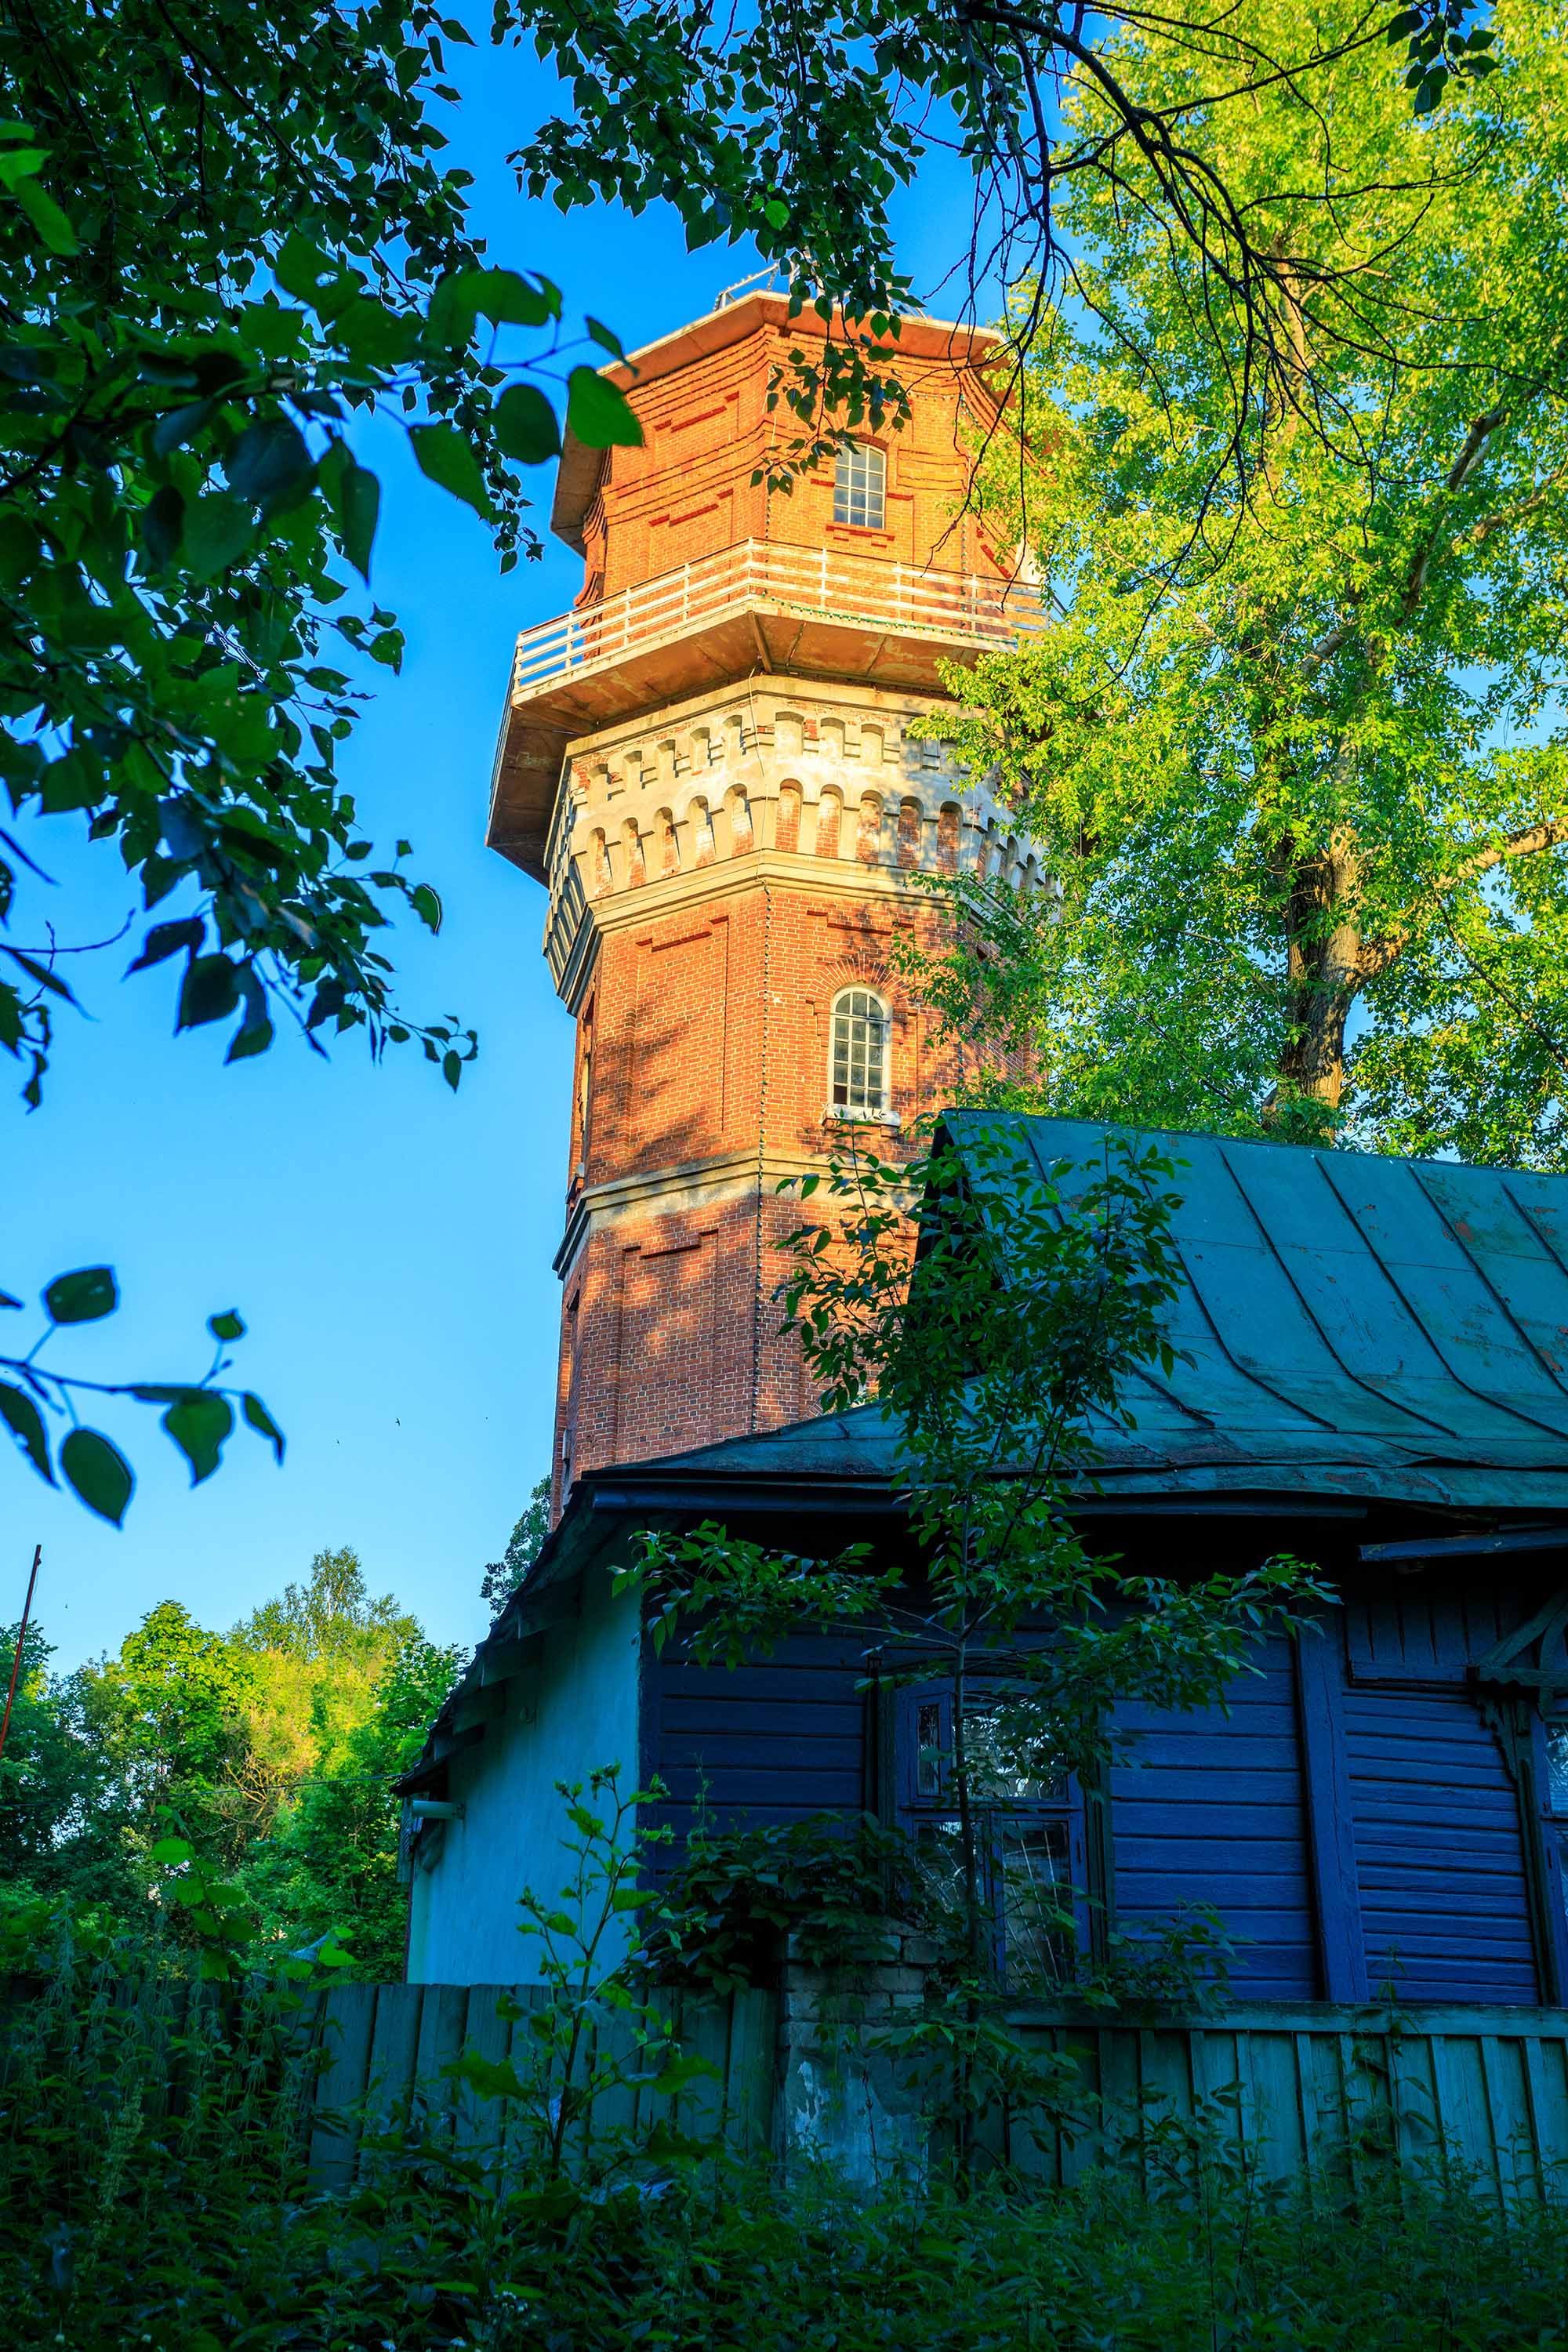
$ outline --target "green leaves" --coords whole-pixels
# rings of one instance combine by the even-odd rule
[[[411,427],[409,437],[416,461],[426,477],[471,507],[481,518],[489,520],[492,509],[484,478],[468,437],[456,425],[441,424]]]
[[[68,1433],[59,1448],[59,1466],[70,1487],[89,1509],[119,1528],[133,1491],[134,1480],[130,1465],[110,1440],[95,1430],[79,1426]]]
[[[1402,9],[1388,25],[1385,39],[1393,46],[1408,36],[1409,65],[1404,86],[1415,93],[1413,110],[1417,117],[1433,113],[1451,80],[1479,79],[1495,70],[1497,61],[1486,54],[1496,43],[1496,31],[1484,26],[1468,33],[1461,28],[1471,0],[1423,0],[1423,5]]]
[[[1568,509],[1538,488],[1568,467],[1568,421],[1555,395],[1523,391],[1555,380],[1565,316],[1553,218],[1568,169],[1561,79],[1563,15],[1556,9],[1510,16],[1510,65],[1472,99],[1459,83],[1417,129],[1409,101],[1436,54],[1411,59],[1414,84],[1367,51],[1363,69],[1335,79],[1310,144],[1342,173],[1331,216],[1299,215],[1291,243],[1313,285],[1303,402],[1381,419],[1375,483],[1364,450],[1272,414],[1255,418],[1258,467],[1228,503],[1224,556],[1194,541],[1215,452],[1235,424],[1236,352],[1214,352],[1163,236],[1088,190],[1064,196],[1082,297],[1107,322],[1103,332],[1058,314],[1020,390],[1031,444],[1050,456],[1022,504],[1014,458],[998,454],[983,492],[994,529],[1026,532],[1050,583],[1053,621],[965,675],[952,755],[994,788],[1055,879],[1052,896],[967,877],[946,894],[971,945],[914,977],[967,1051],[985,1034],[993,1083],[1008,1086],[1010,1055],[1041,1040],[1027,1098],[1062,1115],[1549,1167],[1568,1165],[1560,1067],[1568,1024],[1568,843],[1551,837],[1568,802],[1568,754],[1535,734],[1542,681],[1564,679],[1558,621]],[[1264,207],[1297,121],[1296,101],[1259,95],[1250,121],[1206,121],[1197,150]],[[1388,278],[1333,279],[1375,236],[1398,245]],[[1399,39],[1457,30],[1437,8],[1399,17]],[[1153,103],[1170,86],[1152,60],[1137,61],[1131,88]],[[1533,742],[1528,766],[1500,749]]]
[[[49,1483],[54,1483],[43,1420],[36,1401],[24,1389],[0,1381],[0,1414],[37,1473]]]
[[[251,1392],[246,1392],[242,1399],[243,1415],[247,1424],[271,1444],[276,1461],[281,1465],[285,1448],[285,1441],[282,1433],[259,1398]]]
[[[238,497],[216,491],[204,497],[184,510],[180,550],[196,577],[206,580],[229,568],[239,557],[251,540],[253,525],[249,509]]]
[[[498,444],[505,454],[526,465],[541,464],[561,454],[560,431],[553,408],[538,386],[514,383],[499,396],[492,416]]]
[[[368,584],[372,551],[379,515],[381,492],[379,480],[374,474],[356,463],[342,442],[336,442],[322,463],[321,477],[331,502],[333,515],[347,557]]]
[[[359,273],[328,254],[302,232],[292,229],[284,241],[273,266],[278,283],[283,289],[329,320],[358,293],[363,282]]]
[[[173,1382],[98,1381],[62,1370],[45,1360],[44,1349],[61,1329],[108,1317],[121,1303],[112,1268],[99,1265],[56,1276],[42,1295],[47,1323],[27,1355],[0,1355],[0,1365],[18,1377],[0,1380],[0,1416],[37,1475],[54,1484],[46,1412],[68,1413],[72,1423],[58,1448],[58,1467],[68,1486],[87,1507],[119,1527],[132,1495],[134,1481],[131,1465],[115,1443],[100,1431],[79,1425],[78,1396],[121,1396],[163,1408],[161,1425],[190,1466],[193,1486],[214,1474],[237,1418],[232,1396],[214,1384],[227,1363],[221,1351],[243,1339],[247,1326],[237,1309],[219,1310],[206,1319],[217,1352],[205,1380]],[[250,1391],[238,1391],[239,1409],[248,1427],[268,1443],[279,1464],[285,1451],[282,1432],[259,1398]],[[0,1292],[0,1303],[16,1309],[20,1300]]]
[[[184,1034],[236,1017],[225,1058],[237,1066],[267,1052],[283,1028],[276,1006],[363,1034],[370,1052],[414,1042],[447,1083],[466,1058],[454,1020],[430,1026],[400,1009],[387,939],[389,893],[434,928],[439,901],[371,850],[335,770],[363,706],[363,663],[396,672],[405,643],[395,615],[356,594],[371,579],[382,486],[350,445],[377,415],[404,423],[424,474],[481,516],[508,563],[531,540],[518,470],[556,452],[550,392],[563,303],[547,278],[486,265],[465,227],[463,186],[429,118],[439,44],[372,11],[351,25],[312,4],[289,29],[251,0],[210,31],[198,127],[182,117],[193,68],[171,26],[107,0],[107,16],[65,21],[7,53],[17,119],[0,132],[0,467],[11,487],[0,524],[0,666],[33,696],[0,719],[0,770],[20,816],[78,813],[141,885],[148,909],[184,886],[190,935],[154,927],[141,970],[192,943],[181,964],[175,1024]],[[29,1106],[41,1100],[57,1012],[73,999],[51,961],[0,945],[0,1042]],[[148,138],[206,158],[198,196],[164,174]],[[28,860],[7,845],[0,858],[0,905],[20,913]],[[184,92],[151,130],[126,55],[156,89]],[[276,135],[280,74],[299,107],[288,140]],[[603,350],[619,349],[611,328],[586,329]],[[153,809],[179,813],[159,839]]]
[[[567,428],[585,447],[641,446],[644,441],[643,429],[623,391],[589,366],[574,367],[568,379]]]
[[[197,1388],[180,1391],[162,1418],[162,1427],[189,1461],[192,1486],[202,1483],[218,1468],[222,1447],[234,1427],[234,1412],[226,1397],[212,1390]]]
[[[188,965],[182,982],[178,1002],[176,1029],[181,1030],[205,1025],[226,1016],[236,1009],[240,994],[240,977],[237,966],[226,955],[214,953],[194,957]]]
[[[104,1265],[79,1269],[55,1278],[43,1293],[43,1303],[52,1323],[65,1325],[99,1319],[115,1311],[120,1300],[113,1268]]]
[[[562,300],[559,289],[544,278],[531,282],[510,269],[496,268],[470,268],[448,275],[436,288],[427,311],[430,340],[442,346],[465,345],[472,335],[477,320],[481,314],[496,325],[511,324],[538,328],[561,318]]]
[[[225,467],[230,486],[239,499],[258,505],[265,517],[276,514],[304,496],[313,480],[315,469],[307,444],[298,426],[285,417],[274,416],[252,424],[240,435]]]
[[[0,149],[0,187],[17,204],[49,252],[63,257],[74,257],[79,249],[78,237],[70,220],[55,198],[38,184],[37,176],[50,158],[42,148],[10,145]],[[25,132],[25,126],[15,126]]]
[[[444,2078],[462,2082],[484,2099],[502,2098],[517,2100],[528,2097],[528,2087],[520,2077],[510,2061],[492,2061],[471,2050],[465,2050],[458,2058],[443,2065],[439,2071]]]

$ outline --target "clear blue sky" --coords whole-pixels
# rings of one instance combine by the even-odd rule
[[[407,631],[403,677],[385,677],[342,766],[368,828],[384,844],[405,833],[446,903],[441,939],[398,933],[405,1000],[426,1013],[453,1010],[481,1031],[481,1057],[456,1097],[407,1050],[375,1069],[352,1040],[323,1063],[284,1036],[267,1056],[226,1070],[222,1027],[174,1039],[172,968],[120,982],[128,948],[77,961],[70,973],[92,1018],[62,1015],[44,1108],[30,1118],[0,1096],[0,1284],[28,1294],[62,1269],[107,1259],[120,1272],[123,1311],[60,1348],[61,1365],[106,1377],[190,1378],[206,1366],[205,1316],[237,1305],[249,1324],[235,1374],[262,1393],[289,1438],[283,1469],[248,1432],[236,1434],[220,1472],[195,1491],[146,1407],[105,1413],[141,1473],[122,1532],[41,1484],[20,1460],[0,1459],[0,1623],[16,1615],[34,1541],[46,1547],[37,1610],[64,1667],[107,1648],[167,1596],[221,1628],[304,1572],[316,1549],[353,1544],[375,1590],[393,1590],[438,1639],[471,1643],[484,1629],[477,1585],[548,1461],[558,1300],[551,1262],[561,1231],[571,1034],[540,957],[543,890],[482,845],[489,775],[514,634],[567,605],[581,582],[579,561],[557,545],[503,581],[478,520],[425,483],[388,437],[374,587]],[[704,311],[755,257],[723,247],[689,256],[671,214],[561,213],[517,196],[503,157],[552,102],[553,82],[532,59],[484,47],[454,59],[465,98],[451,128],[495,261],[543,271],[636,346]],[[69,941],[112,932],[133,903],[113,851],[81,845],[79,818],[55,817],[32,829],[27,843],[66,886],[28,900]],[[941,163],[904,206],[905,266],[930,288],[963,249],[967,190]],[[545,531],[552,480],[540,473],[537,521]]]

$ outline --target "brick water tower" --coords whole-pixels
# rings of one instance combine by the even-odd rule
[[[996,411],[984,371],[994,338],[923,319],[905,322],[894,362],[913,410],[903,432],[868,433],[788,496],[753,480],[787,428],[767,406],[770,377],[822,324],[764,291],[731,302],[612,368],[644,426],[644,446],[590,452],[568,435],[552,519],[556,534],[584,557],[584,589],[571,613],[525,632],[519,642],[493,784],[488,841],[549,888],[545,954],[578,1031],[564,1235],[556,1263],[564,1290],[553,1470],[557,1509],[574,1475],[612,1462],[652,1457],[809,1416],[816,1402],[773,1296],[799,1212],[779,1182],[821,1165],[848,1120],[870,1124],[884,1151],[951,1092],[957,1071],[893,968],[896,936],[936,920],[912,875],[963,865],[1025,881],[1030,861],[991,803],[910,728],[945,702],[937,666],[1013,640],[1036,606],[965,507],[975,446]]]

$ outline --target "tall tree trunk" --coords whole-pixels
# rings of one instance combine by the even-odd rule
[[[1349,828],[1338,828],[1322,852],[1303,857],[1293,844],[1281,860],[1287,877],[1285,920],[1287,946],[1286,1034],[1279,1064],[1275,1118],[1289,1098],[1312,1100],[1331,1113],[1338,1112],[1344,1089],[1345,1026],[1362,983],[1363,940],[1359,925],[1360,850]]]

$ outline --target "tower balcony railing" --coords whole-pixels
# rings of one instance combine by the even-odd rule
[[[749,539],[689,562],[594,604],[583,605],[525,631],[518,639],[513,673],[513,701],[524,700],[579,673],[738,613],[763,607],[816,621],[840,622],[980,648],[1007,646],[1043,624],[1041,592],[1028,584],[832,550]]]

